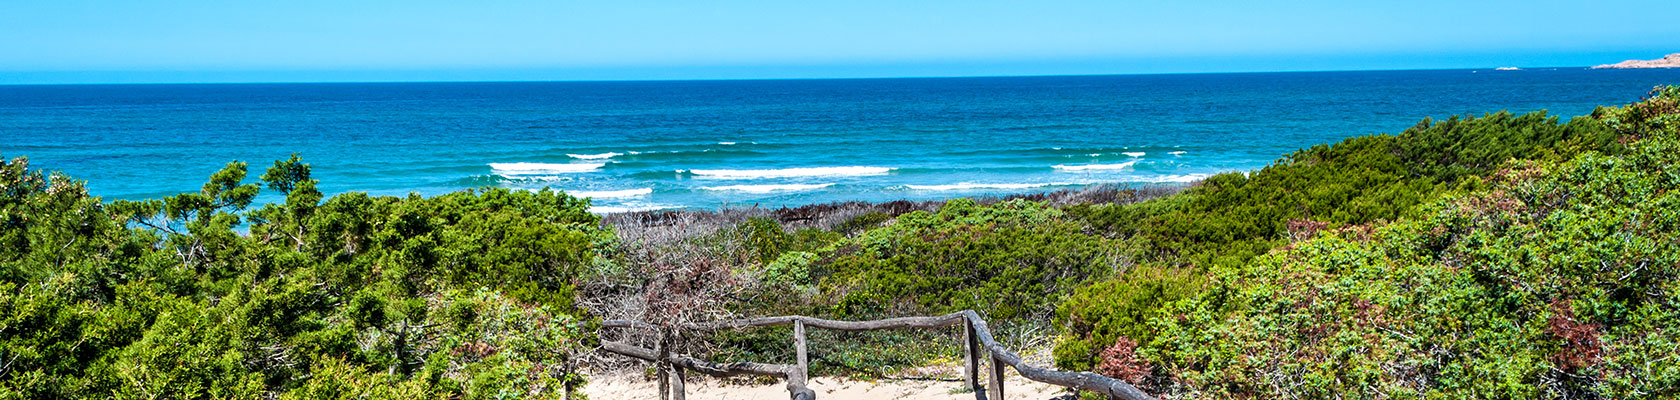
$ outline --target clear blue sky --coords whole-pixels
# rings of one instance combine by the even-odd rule
[[[568,1],[486,0],[480,1],[0,0],[0,83],[670,79],[1008,75],[1442,68],[1513,66],[1583,66],[1680,52],[1680,0],[1575,1],[1194,1],[966,0],[962,1],[874,0],[830,1]]]

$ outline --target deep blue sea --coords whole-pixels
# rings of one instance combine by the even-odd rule
[[[1633,102],[1656,85],[1680,83],[1680,70],[1593,70],[1560,68],[1522,71],[1462,70],[961,78],[720,81],[127,85],[0,86],[0,157],[29,156],[32,167],[65,172],[108,200],[152,198],[198,189],[210,174],[234,159],[251,163],[251,181],[275,160],[300,152],[327,194],[362,191],[377,195],[436,194],[476,187],[550,188],[593,197],[598,211],[759,205],[769,207],[853,200],[929,199],[1042,191],[1100,183],[1187,182],[1219,172],[1260,168],[1293,150],[1361,135],[1399,132],[1426,117],[1545,110],[1565,118],[1590,113],[1594,106]]]

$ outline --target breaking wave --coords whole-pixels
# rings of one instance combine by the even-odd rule
[[[938,185],[903,185],[904,188],[915,190],[940,191],[950,191],[991,189],[1013,190],[1057,186],[1062,186],[1075,185],[1071,183],[963,183],[958,184]]]
[[[716,191],[734,191],[750,193],[767,193],[776,192],[813,190],[825,188],[834,185],[833,183],[826,183],[822,184],[778,184],[756,185],[738,185],[707,187],[701,187],[700,189]]]
[[[543,175],[567,173],[578,173],[594,171],[603,167],[606,163],[580,163],[572,164],[550,163],[535,163],[519,162],[517,163],[492,163],[488,164],[496,175],[507,177],[517,177],[533,175]]]
[[[588,160],[607,159],[618,156],[623,155],[623,153],[611,152],[595,154],[567,154],[567,156],[578,159]]]
[[[605,191],[565,191],[571,196],[583,198],[620,198],[645,196],[651,194],[653,190],[652,188]]]
[[[1111,164],[1098,164],[1076,165],[1054,165],[1053,168],[1063,171],[1071,171],[1075,172],[1082,171],[1109,170],[1128,169],[1138,161],[1128,161],[1123,163]]]
[[[884,175],[890,172],[894,168],[876,167],[850,166],[846,167],[818,167],[775,169],[735,170],[731,169],[702,170],[698,169],[688,170],[678,170],[679,174],[685,172],[701,178],[730,179],[786,178],[803,177],[827,177]]]

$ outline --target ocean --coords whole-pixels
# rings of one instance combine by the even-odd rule
[[[1426,117],[1543,110],[1564,118],[1589,114],[1595,106],[1634,102],[1656,85],[1680,83],[1680,70],[1596,70],[1559,68],[1516,71],[1446,70],[957,78],[695,81],[113,85],[0,85],[0,157],[28,156],[33,168],[59,171],[86,182],[91,192],[108,200],[154,198],[197,190],[212,173],[234,160],[249,162],[251,182],[275,161],[299,152],[327,194],[359,191],[377,195],[433,195],[475,187],[550,188],[592,198],[596,212],[684,208],[775,207],[844,201],[915,200],[1035,192],[1106,183],[1137,185],[1194,181],[1220,172],[1258,169],[1297,149],[1363,135],[1400,132]],[[258,202],[281,201],[282,196],[266,192]]]

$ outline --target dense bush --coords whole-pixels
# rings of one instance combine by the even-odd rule
[[[269,188],[286,193],[286,201],[245,213],[261,187],[245,182],[245,163],[234,163],[214,174],[201,191],[151,201],[102,203],[76,181],[28,169],[24,159],[0,163],[0,319],[0,398],[165,397],[169,398],[344,397],[556,397],[582,382],[573,355],[589,347],[591,334],[572,306],[574,278],[594,253],[593,244],[610,237],[587,211],[587,202],[551,192],[493,191],[456,193],[432,198],[377,198],[354,192],[323,200],[305,165],[295,158],[277,163],[262,178]]]
[[[1147,344],[1154,333],[1137,325],[1167,304],[1195,292],[1194,277],[1207,268],[1232,268],[1248,264],[1253,258],[1294,241],[1311,238],[1316,232],[1420,216],[1419,205],[1450,193],[1464,193],[1484,188],[1484,178],[1509,159],[1559,161],[1587,151],[1613,155],[1624,151],[1615,131],[1592,118],[1576,118],[1564,124],[1540,111],[1519,116],[1502,112],[1474,118],[1427,119],[1398,135],[1376,135],[1352,138],[1334,145],[1321,145],[1296,152],[1259,171],[1216,175],[1179,195],[1128,205],[1075,205],[1068,208],[1069,213],[1124,239],[1133,261],[1164,271],[1083,288],[1060,308],[1064,337],[1056,351],[1058,366],[1087,370],[1099,362],[1100,352],[1123,338]]]
[[[1506,164],[1483,190],[1431,203],[1413,218],[1378,228],[1350,227],[1322,232],[1316,238],[1238,266],[1216,266],[1210,269],[1211,289],[1153,318],[1148,328],[1159,331],[1139,352],[1184,386],[1177,390],[1210,397],[1413,398],[1662,398],[1680,395],[1680,340],[1673,328],[1680,323],[1680,168],[1680,138],[1673,126],[1638,121],[1674,120],[1675,109],[1662,116],[1633,116],[1661,103],[1671,104],[1680,97],[1671,89],[1646,102],[1597,113],[1622,132],[1641,132],[1625,155],[1586,153],[1564,162],[1520,161]]]
[[[1299,151],[1259,171],[1215,175],[1184,194],[1132,205],[1071,206],[1069,212],[1118,235],[1135,238],[1140,250],[1132,255],[1139,259],[1205,267],[1210,265],[1237,266],[1286,242],[1289,220],[1327,221],[1330,228],[1415,216],[1416,207],[1450,190],[1478,188],[1481,179],[1510,158],[1560,160],[1588,150],[1611,154],[1621,151],[1614,132],[1592,118],[1576,118],[1564,124],[1540,111],[1519,116],[1501,112],[1477,118],[1452,118],[1442,121],[1425,120],[1398,135],[1376,135],[1351,138],[1334,145],[1320,145]]]
[[[1057,308],[1054,323],[1069,334],[1053,349],[1057,368],[1075,371],[1092,371],[1102,360],[1102,351],[1119,341],[1128,340],[1138,343],[1148,343],[1155,338],[1155,330],[1147,324],[1151,319],[1163,316],[1164,305],[1199,294],[1205,279],[1193,270],[1141,266],[1125,272],[1119,277],[1080,288]]]
[[[838,301],[834,309],[837,316],[854,317],[924,311],[939,313],[972,308],[1003,319],[1046,314],[1067,292],[1092,280],[1109,276],[1122,264],[1108,239],[1087,234],[1083,225],[1067,217],[1061,210],[1027,200],[1013,200],[985,206],[964,198],[947,202],[937,213],[914,212],[897,217],[890,225],[868,231],[837,246],[825,268],[830,273],[821,280],[822,289]]]

